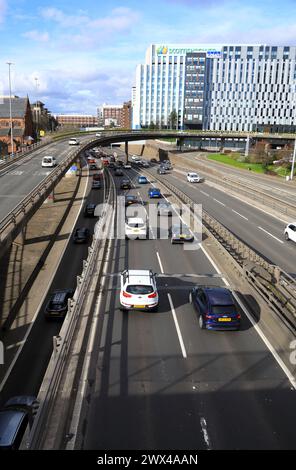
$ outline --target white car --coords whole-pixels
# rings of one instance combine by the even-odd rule
[[[201,177],[196,173],[194,172],[190,172],[188,173],[187,174],[187,181],[191,183],[199,183],[201,181]]]
[[[124,169],[131,169],[131,167],[132,169],[131,164],[127,163],[129,164],[125,164],[124,167]]]
[[[284,232],[285,238],[288,242],[288,240],[292,240],[292,241],[296,242],[296,222],[294,222],[287,225]]]
[[[134,161],[141,161],[141,158],[140,157],[136,155],[132,155],[131,159]]]
[[[159,299],[157,289],[155,275],[151,270],[124,270],[120,276],[120,300],[121,310],[152,310],[156,311],[158,306]]]
[[[94,135],[96,135],[96,137],[101,137],[102,134],[98,132]]]
[[[51,156],[44,156],[42,160],[42,167],[51,167],[51,168],[56,166],[57,165],[57,161],[56,161],[55,157]]]
[[[70,138],[68,144],[71,145],[79,145],[80,143],[80,141],[76,138]]]
[[[136,217],[129,217],[131,218],[127,218],[127,220],[125,224],[125,234],[126,238],[133,239],[139,238],[140,239],[146,239],[147,237],[147,223],[142,218]]]

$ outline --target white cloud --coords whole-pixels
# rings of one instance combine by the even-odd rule
[[[42,32],[42,33],[36,30],[32,30],[24,33],[23,32],[23,37],[30,39],[34,41],[41,42],[48,42],[49,40],[49,34],[46,32]]]

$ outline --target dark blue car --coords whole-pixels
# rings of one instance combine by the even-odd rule
[[[160,189],[156,188],[150,188],[148,192],[149,199],[150,198],[160,198],[162,197]]]
[[[201,329],[224,330],[238,330],[240,326],[240,315],[235,304],[234,299],[230,291],[223,287],[197,286],[192,289],[189,295],[189,301],[194,305],[199,317],[199,325]]]

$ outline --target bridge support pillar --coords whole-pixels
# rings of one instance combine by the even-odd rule
[[[128,154],[129,156],[128,149],[128,141],[125,141],[125,151],[126,163],[128,163]]]
[[[45,200],[44,203],[54,203],[55,201],[55,196],[54,187],[52,191]]]

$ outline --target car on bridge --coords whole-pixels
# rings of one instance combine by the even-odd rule
[[[68,142],[69,145],[79,145],[80,143],[80,141],[76,138],[70,138]]]
[[[162,195],[160,189],[156,188],[153,187],[148,190],[148,197],[151,198],[162,198]]]
[[[120,276],[120,308],[122,311],[133,310],[156,311],[158,306],[159,301],[156,283],[156,274],[149,270],[124,270]]]
[[[42,159],[42,167],[55,167],[57,164],[56,158],[52,156],[44,156]]]
[[[198,314],[199,327],[202,329],[217,330],[238,330],[240,327],[241,316],[237,309],[233,296],[228,288],[216,286],[195,286],[189,294],[189,302],[192,303]]]
[[[287,241],[291,240],[295,242],[296,242],[296,222],[292,222],[294,223],[289,223],[286,227],[284,232],[285,238]]]

